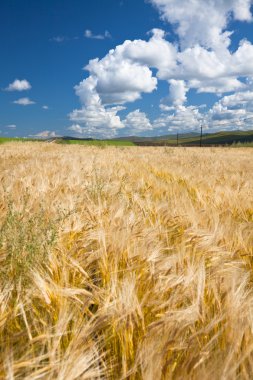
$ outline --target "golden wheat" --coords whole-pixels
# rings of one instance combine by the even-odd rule
[[[11,143],[0,146],[0,379],[38,379],[61,380],[88,379],[218,379],[252,379],[253,375],[253,163],[253,149],[213,148],[129,148],[69,146],[41,143]]]

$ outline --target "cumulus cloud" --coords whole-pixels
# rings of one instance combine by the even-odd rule
[[[30,90],[31,88],[31,84],[25,79],[22,80],[16,79],[11,83],[10,83],[6,89],[4,90],[9,91],[21,91]]]
[[[146,40],[137,39],[132,41],[128,40],[112,49],[101,59],[93,59],[84,67],[88,72],[88,77],[75,86],[75,91],[81,102],[81,108],[73,111],[70,115],[70,119],[78,126],[77,133],[97,133],[108,130],[112,134],[116,134],[119,129],[142,131],[165,127],[170,130],[199,128],[200,122],[206,122],[210,127],[217,123],[218,117],[232,120],[233,110],[224,104],[226,97],[222,98],[210,111],[205,113],[197,107],[185,106],[188,93],[192,88],[198,93],[212,93],[222,96],[226,93],[234,92],[242,94],[252,90],[253,66],[253,46],[250,41],[242,40],[237,48],[233,52],[229,50],[233,32],[228,30],[229,21],[234,20],[248,22],[253,21],[250,9],[253,0],[181,0],[149,0],[159,11],[163,19],[172,25],[179,39],[179,43],[167,41],[165,31],[158,29],[154,29],[149,33],[150,37]],[[120,117],[120,113],[122,105],[141,99],[142,95],[151,93],[157,89],[158,84],[162,79],[169,83],[169,93],[160,106],[161,111],[165,113],[151,122],[146,114],[138,109],[128,114],[123,121]],[[102,35],[95,35],[91,30],[85,30],[85,37],[103,39],[110,36]],[[245,112],[250,112],[248,107]]]
[[[69,130],[76,136],[81,137],[93,137],[98,138],[102,137],[107,138],[111,138],[116,137],[117,133],[116,129],[110,129],[106,126],[100,126],[99,128],[95,127],[88,126],[82,126],[79,124],[72,124],[71,126],[66,129]]]
[[[89,138],[102,138],[100,137],[107,138],[112,138],[116,136],[117,134],[117,130],[115,129],[111,129],[106,126],[101,126],[98,128],[85,125],[86,126],[82,126],[79,124],[74,124],[67,128],[67,129],[73,132],[75,136]]]
[[[187,83],[187,87],[196,89],[199,92],[221,93],[240,90],[246,85],[237,78],[240,77],[247,76],[252,74],[253,66],[253,61],[249,60],[252,51],[252,60],[253,58],[253,45],[247,41],[243,41],[241,45],[233,55],[227,50],[222,54],[211,51],[197,45],[192,48],[188,48],[183,51],[177,53],[177,66],[172,69],[174,70],[163,70],[160,79],[169,80],[183,80]]]
[[[94,77],[90,77],[79,85],[75,87],[77,95],[79,96],[82,104],[82,108],[78,110],[73,110],[69,116],[71,121],[74,121],[75,123],[82,124],[84,129],[86,128],[87,135],[94,131],[98,133],[106,128],[110,129],[114,131],[118,129],[124,128],[124,126],[117,114],[120,110],[125,109],[121,106],[109,107],[105,107],[96,91],[96,81]],[[82,134],[84,130],[79,129]],[[79,133],[77,129],[76,132]]]
[[[208,92],[221,93],[243,89],[245,85],[238,77],[253,75],[253,60],[245,58],[253,56],[253,45],[248,41],[242,41],[238,49],[232,54],[227,50],[220,52],[208,49],[199,45],[178,52],[176,46],[165,40],[165,32],[158,29],[153,29],[151,38],[147,41],[139,40],[127,41],[113,49],[102,59],[92,59],[85,68],[96,81],[95,88],[103,104],[123,104],[127,102],[132,102],[140,98],[142,93],[149,93],[156,89],[158,79],[170,81],[171,87],[170,95],[173,103],[178,104],[183,103],[188,89],[193,88],[200,92]],[[79,86],[79,94],[81,94],[81,87],[85,85],[86,79]],[[156,77],[152,74],[151,68],[157,69]],[[174,99],[177,93],[179,99]]]
[[[198,131],[201,125],[202,127],[210,132],[221,130],[239,130],[237,129],[249,130],[253,129],[253,91],[244,91],[222,97],[220,100],[213,105],[210,110],[204,111],[203,110],[207,105],[195,106],[167,106],[161,103],[160,108],[164,113],[153,122],[153,127],[157,129],[164,129],[174,133],[178,131],[184,132],[191,131]]]
[[[114,130],[124,128],[124,126],[120,119],[120,118],[116,113],[121,110],[121,107],[114,107],[106,108],[102,105],[97,105],[95,106],[91,105],[78,110],[74,110],[70,115],[70,120],[78,123],[82,123],[86,127],[87,131],[93,130],[97,129],[98,131],[107,128]]]
[[[209,111],[207,115],[207,124],[213,129],[253,129],[253,91],[246,91],[244,92],[239,92],[235,94],[229,95],[222,98],[217,102],[214,105]]]
[[[222,56],[213,51],[208,50],[203,47],[199,45],[195,45],[194,47],[186,49],[178,53],[178,66],[173,74],[183,79],[196,78],[202,79],[206,78],[210,79],[218,77],[223,75],[227,69],[226,65],[228,60],[230,59],[230,54],[222,55]]]
[[[120,105],[140,99],[143,93],[152,93],[157,87],[157,79],[153,74],[151,68],[157,68],[160,70],[176,65],[176,48],[164,39],[165,33],[158,29],[154,29],[151,33],[151,37],[149,41],[137,40],[131,41],[127,40],[122,45],[118,45],[115,49],[110,50],[106,56],[100,60],[98,58],[91,60],[85,68],[89,73],[89,77],[75,87],[76,94],[78,95],[82,104],[82,109],[73,111],[70,115],[71,120],[83,123],[87,128],[104,128],[106,124],[109,128],[114,129],[124,128],[124,124],[117,114],[121,109],[112,105]]]
[[[78,124],[74,124],[69,127],[67,129],[74,132],[75,134],[79,134],[81,135],[85,132],[85,128],[83,128]]]
[[[174,106],[169,106],[165,104],[161,103],[159,106],[160,109],[165,112],[173,111],[175,108]]]
[[[22,98],[21,98],[12,102],[15,104],[22,105],[22,106],[26,106],[30,105],[35,104],[35,102],[26,97]]]
[[[94,88],[99,96],[103,104],[123,104],[127,102],[132,102],[141,98],[141,93],[150,93],[157,87],[157,79],[152,75],[152,71],[145,65],[125,59],[121,51],[121,45],[120,47],[110,51],[108,55],[101,60],[95,59],[90,61],[86,68],[90,74],[90,78],[93,78],[95,84]],[[79,96],[82,98],[82,87],[85,91],[86,85],[86,80],[85,80],[76,88]]]
[[[121,45],[117,47],[117,52],[122,55],[122,57],[131,61],[139,63],[158,70],[157,77],[162,79],[164,76],[164,70],[168,76],[176,68],[177,62],[177,47],[172,44],[165,39],[165,33],[162,29],[153,28],[149,33],[152,37],[147,41],[142,40],[126,41]]]
[[[252,16],[250,12],[250,7],[253,0],[208,0],[204,2],[200,0],[193,1],[183,0],[179,2],[175,0],[150,0],[151,3],[157,7],[160,12],[162,18],[172,24],[179,37],[181,48],[176,55],[176,65],[169,65],[159,72],[159,79],[169,80],[184,80],[188,88],[195,88],[199,93],[204,92],[223,94],[225,92],[237,91],[242,90],[245,86],[240,77],[244,77],[253,75],[253,46],[248,40],[242,40],[237,50],[233,53],[229,52],[230,38],[232,33],[225,30],[231,18],[241,21],[252,21]],[[179,96],[178,103],[180,103],[180,91]]]
[[[31,137],[44,138],[53,138],[58,136],[55,131],[54,131],[44,130],[46,131],[42,131],[34,135],[31,135]]]
[[[173,105],[182,105],[187,99],[186,94],[188,90],[184,81],[180,80],[171,79],[169,82],[170,83],[169,98]]]
[[[245,39],[240,42],[240,45],[234,54],[232,55],[231,60],[231,66],[229,70],[233,74],[237,76],[241,75],[244,76],[249,76],[253,75],[253,46],[250,42]]]
[[[82,104],[82,108],[78,110],[74,110],[70,115],[70,120],[78,123],[82,123],[86,127],[88,132],[95,129],[102,130],[107,127],[113,130],[124,128],[124,126],[117,113],[125,108],[121,106],[107,107],[106,108],[96,90],[97,80],[95,77],[91,76],[85,80],[75,87],[76,93],[80,98]]]
[[[84,37],[90,39],[105,40],[103,39],[111,38],[111,34],[107,30],[102,34],[94,34],[91,30],[87,29],[86,29],[84,33]]]
[[[236,108],[240,107],[248,110],[253,111],[253,92],[251,91],[247,91],[243,92],[239,92],[235,94],[223,97],[219,102],[224,107]]]
[[[173,114],[163,114],[153,122],[154,128],[159,129],[165,129],[171,132],[186,131],[199,129],[203,121],[203,115],[199,112],[199,108],[194,106],[187,106],[180,105],[176,107],[173,107]]]
[[[146,114],[138,109],[127,114],[126,118],[120,122],[120,118],[116,116],[118,119],[115,126],[112,116],[111,117],[110,112],[117,112],[123,108],[121,107],[113,107],[109,109],[105,109],[105,112],[107,112],[106,119],[102,121],[102,118],[105,118],[105,113],[98,115],[98,113],[94,113],[95,109],[91,110],[91,116],[86,109],[78,110],[71,115],[70,119],[74,121],[78,121],[82,124],[74,123],[70,127],[66,128],[78,135],[87,137],[94,136],[103,136],[108,138],[116,136],[118,129],[125,128],[125,133],[130,134],[138,134],[144,131],[149,131],[153,129],[152,125]],[[86,118],[90,116],[93,117],[92,121]]]
[[[198,94],[199,93],[215,93],[219,95],[223,94],[223,93],[246,89],[246,85],[236,78],[232,77],[222,77],[224,78],[208,79],[201,80],[195,79],[193,79],[188,82],[189,87],[197,89]]]
[[[149,131],[153,129],[153,128],[150,121],[145,113],[140,111],[141,110],[137,109],[136,110],[129,113],[126,117],[123,122],[129,133],[137,133],[145,131]]]
[[[208,48],[221,49],[229,46],[231,33],[225,30],[232,15],[235,20],[242,21],[252,21],[252,16],[250,10],[251,0],[193,0],[149,0],[159,11],[162,18],[170,23],[174,26],[176,32],[179,36],[182,48],[191,47],[197,44],[204,46]]]
[[[164,54],[164,45],[167,46],[167,42],[163,38],[164,33],[154,30],[152,36],[148,42],[139,40],[133,41],[127,41],[113,49],[101,60],[97,59],[92,59],[85,68],[89,73],[89,77],[82,81],[75,88],[76,94],[79,96],[82,106],[81,110],[74,110],[70,115],[70,119],[78,123],[82,123],[87,130],[97,128],[101,130],[107,127],[113,131],[126,127],[117,113],[123,109],[121,105],[129,102],[133,102],[141,98],[142,93],[151,93],[157,88],[157,78],[153,76],[152,71],[149,66],[155,67],[156,62],[152,54],[153,46],[150,50],[149,42],[152,46],[159,45],[158,51]],[[170,57],[164,58],[169,63]]]

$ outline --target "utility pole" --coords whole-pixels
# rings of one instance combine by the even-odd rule
[[[201,124],[200,140],[200,147],[202,147],[202,136],[203,136],[202,132],[202,128],[203,128]]]

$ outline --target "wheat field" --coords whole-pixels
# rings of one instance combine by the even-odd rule
[[[9,143],[0,146],[0,379],[52,380],[97,379],[203,379],[253,379],[253,150],[249,148],[218,148],[84,147],[31,142],[27,143]]]

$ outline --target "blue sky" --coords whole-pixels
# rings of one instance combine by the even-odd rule
[[[0,95],[0,136],[40,136],[71,135],[81,137],[114,137],[126,135],[155,135],[198,130],[201,124],[209,132],[227,129],[253,129],[253,45],[252,0],[218,0],[197,1],[185,0],[46,0],[42,1],[24,0],[0,0],[0,44],[1,48]]]

